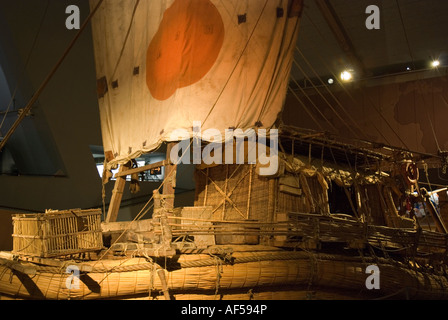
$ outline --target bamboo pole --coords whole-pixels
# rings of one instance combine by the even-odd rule
[[[222,194],[224,197],[222,207],[222,220],[225,220],[225,213],[226,205],[226,201],[228,198],[230,202],[230,198],[227,196],[227,192],[228,176],[228,164],[227,164],[225,165],[226,169],[225,181],[224,190]],[[235,205],[234,207],[236,208]],[[216,187],[216,184],[215,185]]]
[[[206,206],[207,201],[208,187],[209,172],[209,168],[207,166],[206,173],[205,184],[205,188],[204,201],[203,206]]]
[[[163,195],[173,195],[173,197],[165,197],[165,209],[174,209],[174,198],[176,182],[176,175],[177,165],[170,162],[170,157],[171,151],[175,146],[175,142],[170,142],[167,144],[166,159],[167,164],[165,167],[165,182],[163,185]]]

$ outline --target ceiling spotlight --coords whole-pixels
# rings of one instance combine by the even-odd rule
[[[330,85],[334,83],[334,82],[333,78],[329,78],[327,81],[329,85],[330,83]]]
[[[409,71],[412,69],[408,66],[407,68],[406,66],[406,70]]]
[[[350,81],[352,78],[352,76],[351,72],[350,72],[346,70],[347,71],[343,71],[341,74],[341,80],[346,81]]]
[[[440,61],[438,60],[433,60],[435,61],[432,61],[431,65],[433,65],[431,66],[435,68],[438,67],[440,65]]]

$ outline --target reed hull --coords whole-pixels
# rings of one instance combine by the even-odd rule
[[[162,292],[167,288],[171,299],[183,300],[220,299],[273,299],[277,300],[322,299],[374,299],[378,298],[407,299],[448,299],[448,280],[445,276],[427,273],[391,262],[383,261],[374,262],[365,259],[336,255],[316,254],[303,252],[277,251],[269,252],[234,252],[232,264],[206,254],[184,254],[179,256],[174,265],[168,266],[168,271],[144,258],[93,261],[86,263],[92,265],[92,272],[82,273],[79,278],[79,288],[67,289],[67,280],[70,275],[60,268],[45,266],[36,266],[36,275],[28,275],[14,270],[5,265],[0,265],[0,292],[8,298],[64,300],[69,299],[93,300],[98,299],[166,299]],[[380,289],[366,289],[366,267],[374,263],[380,268]],[[159,276],[160,270],[165,274],[166,287]]]

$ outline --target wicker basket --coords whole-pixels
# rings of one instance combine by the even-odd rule
[[[43,257],[50,257],[94,251],[102,249],[103,245],[101,226],[101,212],[99,209],[95,210],[83,210],[75,209],[77,210],[55,211],[43,214],[17,214],[13,215],[13,253],[27,255]]]

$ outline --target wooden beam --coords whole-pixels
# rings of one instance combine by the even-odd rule
[[[447,192],[440,192],[439,197],[440,215],[442,221],[445,226],[447,226],[448,224],[448,197]]]
[[[0,265],[3,265],[11,269],[22,273],[27,275],[31,275],[33,276],[35,275],[37,271],[35,267],[31,265],[22,265],[20,262],[12,260],[1,258],[0,259]]]
[[[367,74],[365,66],[359,58],[353,45],[343,25],[334,9],[331,4],[329,0],[316,0],[315,2],[322,14],[327,23],[334,35],[339,45],[353,65],[356,70],[361,76],[365,76]]]
[[[175,142],[171,142],[167,144],[166,159],[165,161],[170,164],[165,166],[165,181],[163,187],[163,195],[174,195],[175,191],[176,181],[176,175],[177,165],[171,164],[170,159],[170,154],[172,149],[176,144]],[[174,208],[174,197],[170,197],[165,199],[166,209],[170,209]]]
[[[162,291],[164,295],[165,300],[171,300],[170,294],[169,294],[167,282],[165,274],[165,272],[160,266],[157,270],[157,275],[158,275],[162,285]]]
[[[113,222],[117,221],[118,212],[120,207],[124,189],[126,181],[126,176],[119,176],[116,180],[112,194],[111,200],[109,206],[108,212],[105,221],[106,223]],[[131,167],[131,162],[129,162],[120,166],[119,173],[121,173],[127,170]]]
[[[18,262],[14,259],[25,262],[38,264],[40,265],[51,266],[60,268],[65,272],[65,268],[72,265],[78,267],[80,272],[92,272],[93,270],[92,265],[77,262],[73,261],[63,261],[55,259],[50,258],[46,258],[33,256],[19,255],[15,258],[11,253],[11,258],[7,258],[7,253],[0,252],[0,259],[6,259]],[[28,269],[34,272],[34,273],[30,273],[26,271],[20,271],[24,273],[33,275],[36,270]],[[29,265],[23,267],[32,267],[34,266]],[[27,268],[23,270],[28,270]]]
[[[171,165],[172,164],[169,160],[165,160],[151,164],[143,166],[136,168],[131,169],[119,172],[114,175],[116,178],[129,175],[136,173],[138,173],[149,170],[159,167]]]

